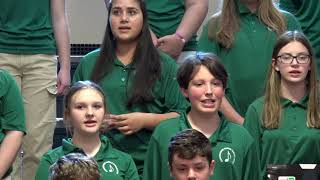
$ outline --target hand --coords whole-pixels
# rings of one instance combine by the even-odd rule
[[[160,38],[158,40],[158,48],[160,49],[171,56],[172,58],[177,59],[179,56],[184,46],[184,44],[180,38],[173,34],[172,35],[168,35]]]
[[[144,113],[136,112],[131,113],[118,115],[109,115],[111,122],[109,122],[109,125],[112,127],[116,128],[122,133],[126,135],[130,135],[139,131],[143,128],[144,128],[144,122],[145,120]]]
[[[158,39],[156,35],[155,35],[151,29],[149,29],[151,36],[153,44],[155,47],[158,47]]]
[[[62,68],[61,67],[57,76],[57,93],[58,95],[62,95],[65,91],[65,89],[66,91],[68,87],[69,89],[70,83],[70,70],[68,69]]]

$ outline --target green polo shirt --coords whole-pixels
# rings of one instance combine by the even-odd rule
[[[295,16],[300,23],[303,31],[309,39],[315,51],[316,56],[317,60],[318,73],[318,77],[320,77],[320,1],[318,0],[280,0],[280,5],[279,3],[280,8],[281,8],[290,12]]]
[[[265,172],[266,165],[271,164],[320,164],[320,129],[310,128],[306,127],[307,109],[308,97],[303,98],[300,102],[296,103],[286,99],[281,99],[282,111],[282,116],[278,129],[267,129],[262,126],[261,114],[263,109],[264,101],[263,97],[253,102],[249,107],[245,117],[244,127],[249,131],[257,143],[261,160],[261,166]]]
[[[94,157],[97,162],[99,167],[99,171],[101,175],[101,180],[139,180],[139,178],[136,167],[130,155],[123,152],[117,150],[113,148],[109,140],[105,137],[101,135],[101,146],[98,152]],[[80,149],[73,144],[71,139],[64,139],[61,146],[48,152],[42,157],[39,165],[37,170],[35,180],[43,180],[48,179],[49,175],[49,167],[57,161],[61,157],[70,153],[79,151]]]
[[[223,48],[220,44],[215,41],[208,40],[208,24],[204,26],[203,31],[200,37],[198,50],[212,52],[219,56],[228,72],[229,77],[226,92],[227,98],[240,115],[244,116],[248,107],[254,100],[263,95],[263,92],[265,79],[270,62],[271,63],[273,47],[277,37],[275,32],[269,30],[269,28],[261,22],[255,13],[251,13],[250,10],[243,5],[239,3],[240,21],[241,22],[239,31],[234,34],[235,39],[233,47],[230,49]],[[290,30],[300,29],[299,25],[294,16],[286,12],[283,12],[287,20],[287,29]]]
[[[25,114],[21,94],[16,82],[13,78],[7,71],[3,70],[0,69],[0,145],[1,143],[5,137],[5,131],[21,131],[25,133],[26,132],[25,121]]]
[[[186,109],[189,104],[185,98],[181,93],[176,78],[177,66],[175,61],[163,53],[161,53],[161,68],[162,70],[160,79],[155,84],[152,91],[155,98],[153,101],[133,106],[132,108],[128,108],[125,104],[128,98],[127,86],[131,84],[131,79],[130,77],[127,84],[127,78],[134,73],[135,68],[134,64],[124,65],[119,60],[115,60],[113,70],[105,77],[101,80],[99,84],[105,92],[108,111],[112,114],[122,114],[136,112],[156,113],[161,114],[169,112],[179,112]],[[115,148],[128,153],[132,156],[137,166],[139,174],[142,174],[143,167],[143,163],[149,140],[152,133],[152,130],[143,129],[138,132],[131,135],[123,135],[119,130],[112,130],[107,133],[107,135]],[[94,65],[99,54],[99,49],[90,53],[83,58],[78,66],[73,78],[73,82],[90,79],[91,73]]]
[[[185,0],[145,0],[146,6],[147,4],[148,20],[149,24],[152,30],[156,35],[158,38],[161,37],[168,35],[174,34],[179,25],[183,18],[185,11]],[[196,35],[195,33],[185,45],[183,49],[183,51],[195,51],[197,46]]]
[[[0,147],[2,142],[6,135],[5,131],[20,131],[24,132],[24,135],[26,133],[25,120],[25,114],[23,104],[23,102],[20,91],[14,79],[7,71],[3,70],[0,69]],[[4,178],[5,177],[10,174],[10,173],[12,169],[11,168],[4,174]]]
[[[0,3],[1,10],[0,13],[0,53],[21,54],[54,54],[56,50],[54,37],[51,18],[50,0],[1,0]]]
[[[258,155],[254,141],[248,132],[241,126],[228,121],[221,117],[221,122],[217,130],[209,139],[211,143],[212,147],[213,160],[215,160],[214,175],[209,179],[214,180],[259,180],[260,176]],[[143,178],[145,180],[167,180],[171,179],[168,167],[168,147],[171,137],[172,137],[182,130],[192,128],[187,119],[187,112],[180,116],[180,117],[161,122],[159,126],[155,130],[150,140],[149,148],[148,149]]]

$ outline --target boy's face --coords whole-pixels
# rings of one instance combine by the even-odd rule
[[[170,168],[170,173],[174,180],[209,180],[211,175],[213,175],[214,163],[213,159],[210,164],[209,164],[207,159],[198,155],[194,158],[190,160],[181,158],[176,154],[175,153],[172,160],[172,164]]]

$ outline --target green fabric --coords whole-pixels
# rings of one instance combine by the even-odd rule
[[[134,163],[130,155],[114,149],[107,138],[101,135],[101,146],[98,153],[96,154],[94,158],[98,162],[99,169],[101,176],[101,180],[140,180]],[[71,139],[64,139],[61,146],[48,152],[42,157],[39,165],[37,170],[35,180],[43,180],[48,179],[49,175],[49,167],[57,161],[61,157],[70,153],[74,152],[78,152],[80,149],[73,144],[72,143]]]
[[[51,18],[50,0],[29,0],[25,1],[21,0],[1,0],[0,3],[1,10],[0,13],[0,52],[4,53],[19,54],[54,54],[56,49],[55,44],[52,25]]]
[[[13,78],[7,71],[3,70],[0,69],[0,147],[2,142],[5,137],[5,131],[10,131],[12,130],[17,131],[21,131],[25,133],[26,133],[25,120],[25,114],[21,94],[16,82]],[[5,173],[3,177],[4,178],[10,174],[12,170],[11,166]]]
[[[5,136],[5,130],[12,130],[26,132],[25,121],[25,113],[24,111],[22,98],[20,94],[20,91],[15,81],[11,75],[7,72],[3,70],[0,69],[0,145],[3,140]]]
[[[280,8],[281,8],[290,12],[294,15],[300,23],[303,31],[309,39],[315,51],[316,56],[317,60],[318,74],[318,79],[320,76],[320,1],[318,0],[280,0],[280,5],[279,3]]]
[[[126,78],[129,77],[129,73],[134,72],[135,67],[131,64],[125,66],[118,60],[115,61],[113,69],[99,84],[105,92],[108,111],[112,114],[123,114],[133,112],[142,112],[163,114],[169,112],[179,112],[187,108],[188,104],[185,98],[181,93],[179,89],[179,86],[176,80],[177,65],[173,59],[161,52],[161,68],[162,70],[160,79],[154,85],[153,92],[155,99],[151,102],[140,105],[133,105],[132,109],[127,108],[125,104],[127,101],[127,91]],[[143,129],[138,132],[129,136],[124,135],[117,130],[110,130],[107,134],[114,147],[122,151],[129,153],[133,158],[137,166],[139,174],[142,174],[143,167],[143,163],[148,144],[152,131],[147,129]],[[99,49],[90,53],[83,58],[78,66],[73,78],[73,82],[90,79],[92,69],[99,54]],[[128,84],[131,85],[131,79],[129,79]]]
[[[215,160],[214,175],[209,179],[214,180],[260,180],[259,162],[255,144],[254,141],[248,132],[241,126],[228,121],[222,117],[219,127],[213,135],[209,139],[212,145],[213,156],[213,160]],[[145,180],[167,180],[171,179],[167,163],[168,163],[168,147],[171,137],[180,131],[191,127],[187,119],[187,113],[184,113],[182,116],[161,122],[155,130],[150,140],[148,149],[143,178]]]
[[[264,98],[262,97],[253,102],[249,107],[245,117],[244,126],[251,134],[259,148],[259,153],[261,160],[261,166],[264,173],[267,164],[320,164],[320,129],[308,128],[306,125],[306,114],[308,97],[303,98],[300,102],[294,103],[286,99],[281,99],[282,109],[282,116],[280,122],[279,128],[275,129],[267,129],[262,126],[261,122],[262,122],[261,118],[264,102]]]
[[[156,35],[158,38],[166,35],[170,35],[175,33],[180,23],[181,22],[185,12],[185,0],[145,0],[146,6],[147,4],[148,20],[149,24],[152,30]],[[195,33],[185,45],[183,51],[195,51],[197,46],[197,42],[196,39],[197,37]]]
[[[240,22],[241,22],[239,31],[235,33],[235,40],[232,48],[230,49],[223,48],[218,42],[209,40],[208,35],[208,23],[204,26],[203,31],[200,37],[199,42],[198,50],[215,53],[219,56],[227,71],[229,76],[226,92],[226,96],[235,109],[243,116],[244,116],[248,106],[256,99],[262,96],[268,67],[271,62],[272,51],[276,40],[276,33],[269,30],[269,28],[259,20],[256,14],[251,13],[246,7],[240,4],[239,6],[240,16]],[[287,20],[287,29],[290,30],[301,29],[295,18],[290,14],[286,12],[283,12]]]

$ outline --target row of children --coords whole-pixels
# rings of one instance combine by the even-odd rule
[[[266,178],[266,168],[268,164],[282,164],[317,163],[320,159],[317,152],[320,146],[319,141],[319,116],[316,74],[316,68],[313,51],[307,39],[302,33],[295,31],[290,31],[280,36],[274,48],[273,57],[270,61],[268,78],[265,96],[253,102],[248,111],[245,120],[244,127],[228,121],[219,111],[224,96],[228,75],[218,57],[209,54],[199,53],[188,57],[179,68],[177,74],[177,80],[182,93],[190,102],[190,107],[184,111],[180,111],[180,116],[162,122],[156,127],[150,140],[145,158],[142,178],[148,180],[167,180],[177,173],[183,177],[175,179],[185,179],[189,174],[200,180],[202,175],[209,179],[245,180]],[[49,167],[60,157],[71,152],[82,151],[97,161],[102,179],[139,179],[135,164],[130,156],[115,149],[113,145],[114,137],[110,135],[110,129],[119,128],[115,123],[122,122],[112,119],[112,115],[108,115],[105,105],[109,101],[107,93],[113,94],[117,92],[102,91],[95,83],[78,81],[72,86],[65,98],[65,121],[72,126],[72,139],[64,140],[62,146],[49,152],[43,157],[38,169],[36,179],[43,179],[49,176]],[[197,129],[209,139],[212,158],[215,162],[215,170],[212,176],[213,162],[207,160],[204,153],[198,159],[193,156],[181,155],[186,160],[174,161],[170,149],[172,142],[171,138],[184,129]],[[110,125],[106,138],[99,133],[104,120]],[[184,142],[193,148],[195,142],[189,140]],[[192,160],[192,165],[188,165],[188,160]],[[175,170],[172,166],[172,161],[176,165]],[[138,144],[129,144],[133,146],[142,146]],[[200,163],[201,157],[206,163]],[[106,92],[107,102],[103,96]],[[133,156],[135,152],[128,152]]]
[[[100,85],[108,100],[106,104],[110,113],[107,118],[108,129],[107,138],[115,148],[130,154],[135,162],[140,177],[143,173],[143,164],[146,159],[146,154],[150,139],[156,139],[156,134],[151,137],[154,127],[164,120],[171,118],[185,119],[186,125],[202,131],[207,137],[213,138],[213,145],[217,147],[220,142],[231,143],[238,141],[240,148],[248,150],[239,154],[234,151],[238,148],[226,146],[220,150],[214,157],[224,163],[222,169],[241,168],[237,165],[233,166],[234,163],[249,162],[248,169],[261,161],[253,160],[255,156],[262,160],[262,170],[268,162],[262,158],[271,159],[274,154],[265,149],[271,145],[264,142],[265,134],[278,137],[279,133],[273,135],[267,130],[281,127],[283,122],[278,119],[284,115],[279,108],[279,97],[289,99],[287,105],[293,102],[292,108],[305,107],[299,116],[294,117],[290,114],[287,119],[290,119],[290,129],[285,123],[286,134],[288,145],[282,141],[270,143],[274,146],[284,145],[287,155],[286,163],[303,163],[303,158],[295,158],[296,153],[304,155],[305,150],[297,149],[305,139],[304,134],[308,140],[316,140],[316,135],[309,139],[309,131],[313,129],[316,134],[319,120],[317,106],[317,87],[314,75],[312,49],[305,45],[305,52],[279,52],[287,43],[279,45],[280,50],[271,57],[273,45],[278,36],[287,30],[299,29],[299,25],[291,14],[280,11],[274,7],[271,1],[245,1],[225,0],[221,13],[213,17],[205,27],[200,39],[199,49],[214,52],[221,58],[228,72],[229,80],[227,84],[225,79],[219,79],[220,83],[213,82],[213,87],[217,86],[219,90],[206,93],[215,98],[206,98],[202,100],[196,87],[203,88],[202,84],[192,83],[181,86],[181,94],[176,78],[177,65],[170,57],[158,51],[153,45],[148,26],[146,8],[143,1],[135,0],[110,0],[107,29],[101,49],[88,54],[81,62],[72,81],[86,80],[90,79]],[[278,82],[278,100],[271,99],[270,104],[264,105],[264,98],[262,105],[253,105],[247,116],[255,116],[259,119],[261,115],[257,109],[270,107],[276,108],[269,113],[269,109],[261,110],[263,123],[256,125],[248,125],[250,121],[246,117],[245,127],[255,126],[248,132],[258,136],[253,137],[236,134],[249,134],[241,127],[225,121],[223,116],[217,113],[219,109],[223,112],[227,119],[241,123],[249,104],[256,98],[263,95],[262,91],[266,72],[271,60],[275,70],[279,75],[280,80],[270,83],[271,90]],[[304,76],[301,81],[305,83],[305,91],[299,92],[300,96],[293,96],[296,92],[290,92],[292,83],[287,83],[286,77],[300,78]],[[244,179],[251,174],[242,169],[227,175],[223,173],[224,178]],[[212,108],[210,119],[198,113],[197,108]],[[308,121],[305,131],[299,129],[301,124],[292,124],[291,119],[298,119],[304,122]],[[101,143],[89,146],[88,153],[97,154]],[[308,105],[297,105],[303,92]],[[235,128],[237,133],[232,135],[224,132],[224,127],[229,130]],[[233,135],[239,138],[245,136],[246,141],[241,143],[241,140],[232,140]],[[193,120],[198,118],[215,122],[207,124],[203,121]],[[184,112],[189,105],[184,96],[188,98],[191,103],[191,108]],[[312,142],[304,144],[305,148],[317,144]],[[195,59],[207,59],[198,53]],[[89,120],[86,125],[94,125],[95,121]],[[199,72],[189,75],[194,76],[204,69],[199,67]],[[281,68],[290,70],[281,74]],[[256,115],[249,115],[251,111],[257,111]],[[309,89],[313,89],[313,94],[307,94]],[[295,40],[299,33],[292,33]],[[235,106],[235,112],[228,102]],[[255,154],[254,148],[258,148],[258,154]],[[304,66],[310,67],[306,73]],[[240,158],[250,158],[251,162]],[[214,73],[210,73],[212,77],[217,78]],[[314,158],[312,162],[316,163],[318,158]],[[219,67],[222,74],[227,74]],[[317,154],[316,147],[312,153]],[[251,69],[253,63],[256,67]],[[302,114],[308,110],[307,115]],[[151,150],[149,146],[148,157]],[[262,155],[269,152],[268,156]],[[219,165],[217,161],[217,170]]]
[[[212,154],[211,145],[208,139],[199,131],[192,129],[187,129],[178,133],[173,137],[171,138],[168,150],[169,151],[168,164],[172,178],[175,180],[190,179],[195,179],[208,180],[213,173],[214,166],[214,162],[212,159]],[[49,180],[102,180],[98,163],[94,158],[90,157],[83,153],[70,153],[61,157],[53,164],[49,167]],[[135,177],[130,178],[135,180]]]

